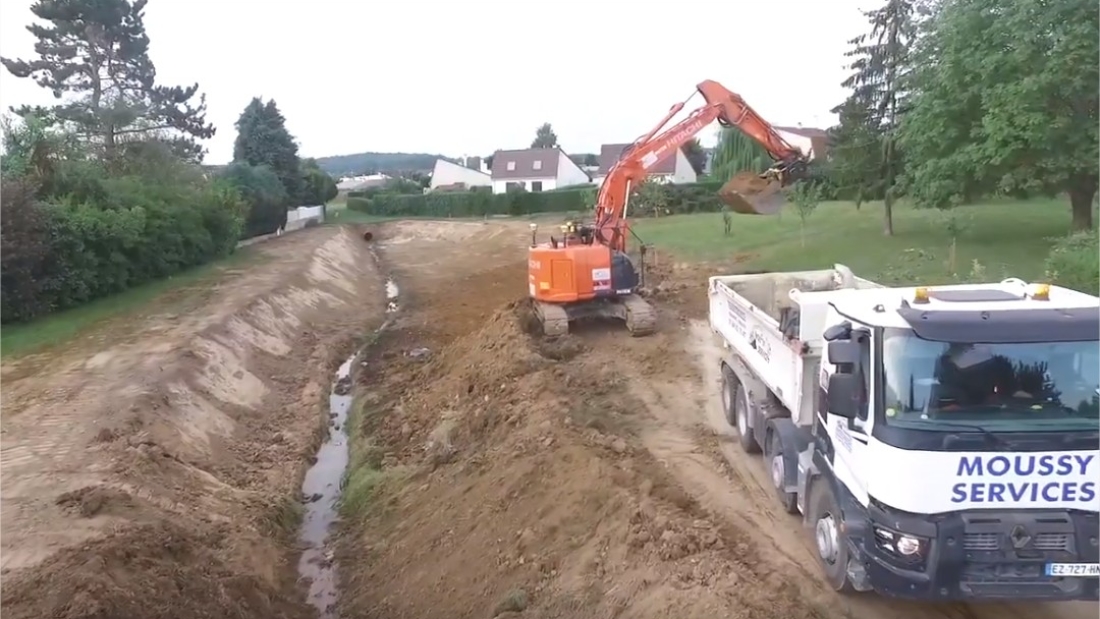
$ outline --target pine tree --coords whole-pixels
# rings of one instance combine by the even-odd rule
[[[897,131],[907,96],[905,86],[909,71],[910,49],[916,37],[914,14],[916,0],[887,0],[886,4],[878,9],[864,12],[871,28],[870,32],[848,41],[853,48],[845,55],[854,59],[849,67],[854,73],[841,84],[853,90],[848,103],[848,110],[863,109],[866,114],[866,127],[877,135],[881,152],[878,162],[884,196],[884,234],[893,236],[892,206],[896,196],[896,185],[902,163],[897,148]]]
[[[252,100],[241,114],[236,124],[238,135],[234,144],[234,162],[245,163],[251,166],[267,166],[277,175],[286,191],[289,201],[294,202],[303,198],[303,182],[297,144],[285,125],[285,119],[273,99],[265,103],[258,97]]]
[[[531,145],[531,148],[554,148],[558,146],[557,137],[549,123],[545,123],[536,130],[536,136]]]
[[[31,78],[40,86],[49,90],[62,102],[47,108],[24,106],[14,111],[21,116],[33,114],[51,123],[66,124],[91,141],[101,144],[108,158],[114,156],[126,142],[155,140],[167,143],[180,155],[193,160],[201,160],[204,151],[196,141],[214,136],[215,128],[206,122],[205,95],[199,95],[197,103],[191,103],[198,93],[198,84],[187,87],[168,87],[155,84],[155,67],[149,56],[149,39],[143,22],[146,0],[38,0],[30,7],[34,16],[45,22],[26,26],[37,40],[35,47],[38,58],[34,60],[0,59],[9,72],[18,77]]]

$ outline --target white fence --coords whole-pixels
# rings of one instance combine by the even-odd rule
[[[298,230],[304,228],[310,220],[320,223],[324,223],[324,206],[316,205],[318,206],[302,206],[287,211],[287,222],[283,232],[288,232]]]

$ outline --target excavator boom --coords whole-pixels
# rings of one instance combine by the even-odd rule
[[[716,119],[723,127],[735,127],[760,144],[776,163],[762,174],[743,172],[737,174],[719,190],[719,196],[735,213],[765,215],[778,213],[784,203],[781,189],[805,176],[808,159],[799,149],[791,145],[738,95],[714,81],[706,80],[696,86],[706,103],[677,124],[663,131],[664,126],[685,107],[685,102],[675,104],[658,125],[625,150],[619,161],[609,172],[598,193],[596,209],[596,233],[599,240],[617,251],[624,251],[628,234],[626,215],[631,190],[645,179],[647,171],[675,151]]]

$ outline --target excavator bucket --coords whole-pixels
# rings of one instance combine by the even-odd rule
[[[719,192],[719,198],[736,213],[754,215],[771,215],[779,213],[785,204],[785,198],[779,181],[766,179],[752,172],[740,172],[723,185]]]

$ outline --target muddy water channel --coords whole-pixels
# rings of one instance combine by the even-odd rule
[[[335,619],[338,594],[337,567],[333,559],[333,552],[328,545],[331,528],[337,520],[341,496],[350,456],[347,422],[353,401],[352,387],[356,363],[363,351],[359,350],[338,367],[329,400],[329,420],[325,439],[317,452],[314,464],[307,470],[302,487],[305,512],[299,535],[303,548],[298,567],[300,577],[309,581],[309,603],[317,608],[321,619]],[[395,314],[399,307],[399,288],[391,278],[386,283],[387,314]],[[375,332],[379,333],[386,329],[391,322],[388,318]]]

